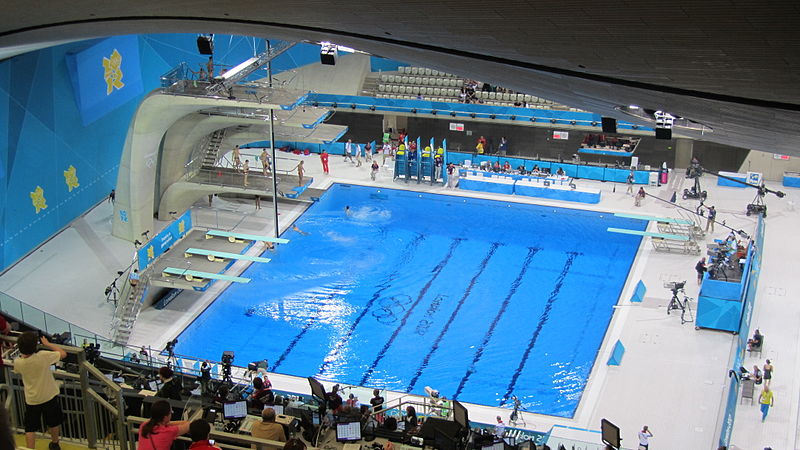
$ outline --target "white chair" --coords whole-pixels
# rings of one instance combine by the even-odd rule
[[[389,77],[385,74],[381,74],[380,77],[381,82],[387,82],[388,78]]]
[[[435,84],[438,86],[442,86],[443,84],[443,80],[440,78],[436,78],[435,80]]]
[[[506,101],[510,101],[510,94],[506,93],[503,93],[503,95],[502,100]]]
[[[432,69],[431,74],[436,77],[437,76],[439,76],[439,72],[437,70],[433,70]]]
[[[430,87],[428,87],[426,91],[428,96],[430,96],[434,95],[434,88]]]
[[[489,98],[490,100],[494,100],[496,99],[496,95],[498,95],[494,92],[489,92]]]
[[[412,89],[412,93],[416,95],[418,95],[420,92],[420,87],[418,86],[413,86]]]
[[[524,97],[524,101],[527,103],[531,103],[532,101],[532,96],[527,94],[525,94]]]
[[[386,86],[384,84],[380,84],[379,83],[378,88],[380,92],[385,92],[386,90]]]
[[[424,75],[429,76],[431,75],[431,69],[429,68],[425,68],[424,71]]]
[[[422,84],[427,86],[428,84],[429,86],[429,80],[430,82],[429,78],[425,77],[423,78],[422,79]]]
[[[437,87],[438,88],[434,88],[434,95],[437,96],[441,96],[441,89]]]
[[[418,73],[418,68],[416,67],[411,67],[411,74],[413,75],[417,75]]]
[[[399,87],[396,85],[392,85],[391,92],[394,93],[398,93],[399,91]]]
[[[421,85],[422,83],[422,78],[420,77],[415,77],[414,83],[417,85]]]
[[[403,94],[407,93],[406,92],[406,87],[402,85],[398,86],[398,93]]]
[[[408,84],[409,81],[409,77],[407,76],[402,76],[401,81],[404,84]]]

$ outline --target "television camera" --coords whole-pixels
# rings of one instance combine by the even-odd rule
[[[693,318],[690,307],[690,298],[685,293],[684,289],[686,282],[685,280],[682,282],[668,282],[664,284],[664,287],[668,289],[672,292],[672,297],[667,308],[667,313],[669,316],[672,310],[681,310],[681,323],[684,324],[693,321]],[[679,293],[683,293],[683,301],[679,297]]]
[[[694,179],[694,185],[688,189],[684,189],[682,198],[685,200],[688,199],[699,199],[703,202],[707,197],[707,192],[702,190],[700,183],[700,178],[703,174],[704,170],[697,159],[693,159],[686,171],[686,178]]]
[[[221,361],[223,381],[227,381],[232,382],[231,373],[232,375],[232,366],[235,356],[234,351],[224,351],[220,359]]]

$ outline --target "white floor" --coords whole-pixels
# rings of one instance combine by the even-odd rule
[[[719,432],[719,417],[725,404],[722,398],[734,336],[730,333],[695,329],[692,323],[681,325],[679,316],[665,314],[670,292],[662,286],[664,282],[687,280],[688,296],[697,298],[694,267],[699,256],[653,253],[648,240],[644,240],[575,417],[570,420],[530,414],[524,417],[529,428],[545,432],[554,424],[597,430],[603,417],[621,427],[625,448],[636,448],[636,432],[646,423],[654,433],[651,449],[716,449]],[[776,402],[765,423],[761,423],[758,405],[741,404],[737,413],[732,449],[760,449],[770,445],[775,449],[797,448],[797,429],[800,382],[789,374],[800,372],[798,353],[800,305],[790,301],[800,284],[794,264],[800,251],[800,240],[789,238],[800,224],[793,206],[800,197],[800,192],[786,187],[787,198],[779,200],[769,195],[764,265],[761,274],[753,322],[766,336],[763,358],[746,361],[748,368],[770,357],[776,368],[772,386]],[[101,335],[110,336],[111,305],[105,301],[104,288],[132,259],[133,245],[110,236],[111,206],[104,202],[0,277],[0,290],[38,308]],[[578,180],[580,186],[601,189],[602,201],[595,206],[447,189],[424,184],[393,182],[389,167],[382,169],[376,182],[371,182],[367,163],[358,168],[336,156],[331,156],[331,176],[323,175],[317,155],[290,157],[306,159],[307,176],[316,178],[312,187],[325,188],[335,181],[503,200],[659,216],[675,216],[673,205],[648,198],[640,209],[633,206],[633,198],[625,194],[625,185]],[[219,282],[206,293],[184,292],[163,311],[143,310],[130,343],[158,348],[181,331],[225,286]],[[256,211],[252,202],[216,199],[212,208],[200,201],[193,209],[195,224],[269,235],[272,229],[271,202],[262,201],[263,209]],[[703,181],[720,219],[751,234],[755,221],[744,214],[745,205],[753,200],[753,190],[717,187],[715,177],[707,176]],[[684,178],[676,178],[667,186],[646,188],[649,193],[668,200],[674,190],[683,191]],[[470,419],[493,424],[497,409],[470,405]],[[281,204],[279,224],[284,229],[302,212],[299,206]],[[626,349],[621,366],[606,366],[611,347],[619,338]],[[639,279],[649,288],[644,303],[632,304],[628,301]],[[280,389],[306,389],[306,384],[279,377],[272,382]],[[714,237],[724,237],[728,232],[718,226]],[[696,201],[677,201],[694,210]],[[245,265],[237,263],[230,273],[242,271]],[[507,420],[508,411],[500,411]]]

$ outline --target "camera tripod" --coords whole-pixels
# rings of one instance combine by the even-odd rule
[[[111,285],[105,288],[106,300],[108,302],[113,302],[115,308],[117,307],[118,299],[120,292],[119,288],[116,285],[116,280],[114,280]]]
[[[685,281],[681,283],[674,282],[665,284],[665,287],[671,289],[673,295],[667,308],[667,313],[669,316],[672,310],[681,310],[681,324],[694,321],[690,306],[690,298],[686,295],[683,288],[686,282]],[[683,302],[679,297],[678,292],[683,293]]]
[[[516,425],[520,424],[524,426],[527,426],[523,416],[520,412],[522,411],[521,402],[516,396],[512,396],[513,404],[513,409],[511,414],[509,418],[509,424]]]

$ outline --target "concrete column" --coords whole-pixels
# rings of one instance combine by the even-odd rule
[[[676,139],[674,168],[685,168],[689,167],[693,154],[693,140],[684,138]]]
[[[398,128],[397,126],[398,118],[396,115],[384,115],[383,124],[384,129],[383,130],[385,133],[390,127],[393,131],[393,133],[396,133]]]

